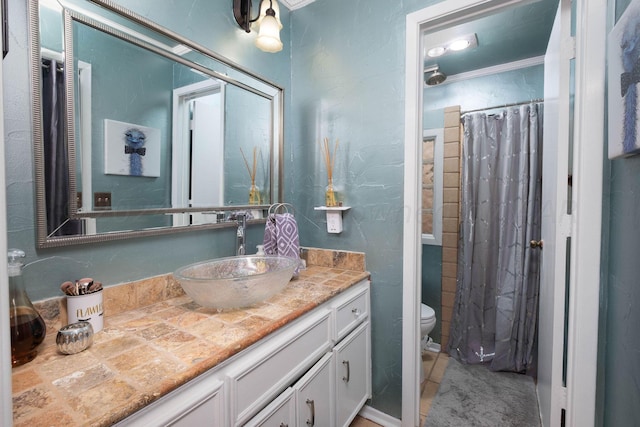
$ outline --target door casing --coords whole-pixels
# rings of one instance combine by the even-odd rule
[[[574,123],[575,140],[573,156],[573,190],[574,212],[571,219],[572,241],[570,273],[571,292],[568,317],[569,328],[567,398],[567,425],[592,425],[594,417],[597,333],[598,294],[599,286],[602,177],[602,150],[604,103],[604,55],[606,0],[586,0],[577,4],[576,71],[576,93]],[[419,426],[419,318],[421,297],[420,280],[421,276],[420,205],[418,156],[422,130],[422,81],[421,34],[424,30],[442,27],[510,6],[528,2],[513,0],[464,0],[453,2],[442,2],[407,15],[406,21],[405,84],[405,160],[403,261],[402,426]],[[582,351],[590,347],[591,357],[584,359],[576,356]],[[573,284],[580,283],[580,289]]]

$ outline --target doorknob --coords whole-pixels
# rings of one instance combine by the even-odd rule
[[[531,240],[530,243],[530,247],[533,248],[538,248],[542,249],[543,247],[543,240]]]

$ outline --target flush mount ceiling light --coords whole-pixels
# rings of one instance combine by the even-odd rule
[[[471,46],[471,42],[467,39],[459,39],[454,41],[449,44],[448,48],[453,51],[458,51],[466,49]]]
[[[282,50],[283,46],[279,34],[282,25],[279,18],[279,6],[276,0],[260,0],[260,12],[256,18],[251,19],[252,0],[233,0],[233,7],[234,17],[239,26],[247,33],[251,32],[252,27],[258,27],[258,34],[255,43],[258,48],[266,52],[274,53]]]
[[[456,37],[448,42],[434,46],[425,47],[426,56],[434,58],[442,56],[470,48],[477,47],[477,37],[475,33],[473,34],[469,34],[465,36]]]
[[[441,56],[446,52],[446,48],[443,46],[437,46],[432,48],[427,51],[427,55],[430,57],[437,57]]]

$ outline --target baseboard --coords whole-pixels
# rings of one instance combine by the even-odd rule
[[[401,420],[398,419],[367,405],[365,405],[361,410],[358,415],[369,420],[378,424],[385,427],[401,427]]]

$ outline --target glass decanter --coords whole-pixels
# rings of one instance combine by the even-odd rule
[[[24,251],[17,249],[8,249],[9,302],[11,350],[12,366],[14,367],[22,365],[34,359],[37,354],[37,346],[44,340],[46,333],[46,325],[39,313],[35,309],[25,290],[22,272],[23,263],[19,260],[25,257]]]

